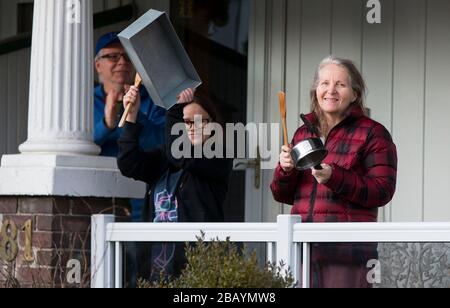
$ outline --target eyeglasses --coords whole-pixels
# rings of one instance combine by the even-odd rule
[[[200,126],[200,121],[194,121],[184,120],[184,122],[187,128],[190,129],[194,128],[197,129],[201,129],[205,127],[206,125],[210,123],[210,120],[206,119],[204,119],[201,121],[201,125]]]
[[[131,61],[127,54],[123,53],[110,53],[108,54],[103,55],[99,58],[103,59],[107,59],[111,61],[116,63],[120,61],[121,57],[123,57],[126,62],[131,62]]]

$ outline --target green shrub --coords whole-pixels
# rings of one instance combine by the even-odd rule
[[[187,265],[179,278],[167,280],[162,273],[159,283],[152,283],[141,280],[137,283],[139,288],[289,288],[294,286],[294,279],[292,273],[288,270],[283,271],[284,264],[279,265],[267,263],[263,269],[258,263],[256,252],[252,252],[248,258],[248,249],[246,248],[241,252],[235,244],[231,243],[228,238],[226,242],[216,240],[207,244],[204,240],[204,234],[202,236],[194,246],[187,245],[186,249]]]

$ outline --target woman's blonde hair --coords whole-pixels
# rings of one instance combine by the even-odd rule
[[[322,60],[317,69],[315,75],[313,85],[310,92],[311,104],[311,112],[315,113],[319,120],[318,127],[321,133],[326,137],[331,129],[328,125],[319,104],[316,92],[319,85],[320,72],[325,67],[329,65],[336,65],[345,68],[348,73],[350,79],[349,81],[353,90],[356,94],[357,97],[355,101],[351,103],[350,108],[354,107],[355,105],[359,106],[366,114],[365,99],[367,88],[364,79],[354,63],[350,60],[331,56],[329,56]]]

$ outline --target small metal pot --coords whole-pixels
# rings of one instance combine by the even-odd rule
[[[313,168],[317,170],[322,170],[321,164],[328,154],[328,152],[325,148],[321,139],[319,138],[310,138],[301,142],[294,147],[291,153],[296,169],[301,171]]]

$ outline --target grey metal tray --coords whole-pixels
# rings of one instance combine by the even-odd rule
[[[177,97],[179,93],[187,88],[197,88],[202,82],[175,31],[166,13],[154,10],[150,10],[118,35],[121,42],[134,65],[137,71],[142,76],[142,81],[149,93],[155,104],[168,109],[177,103]]]

